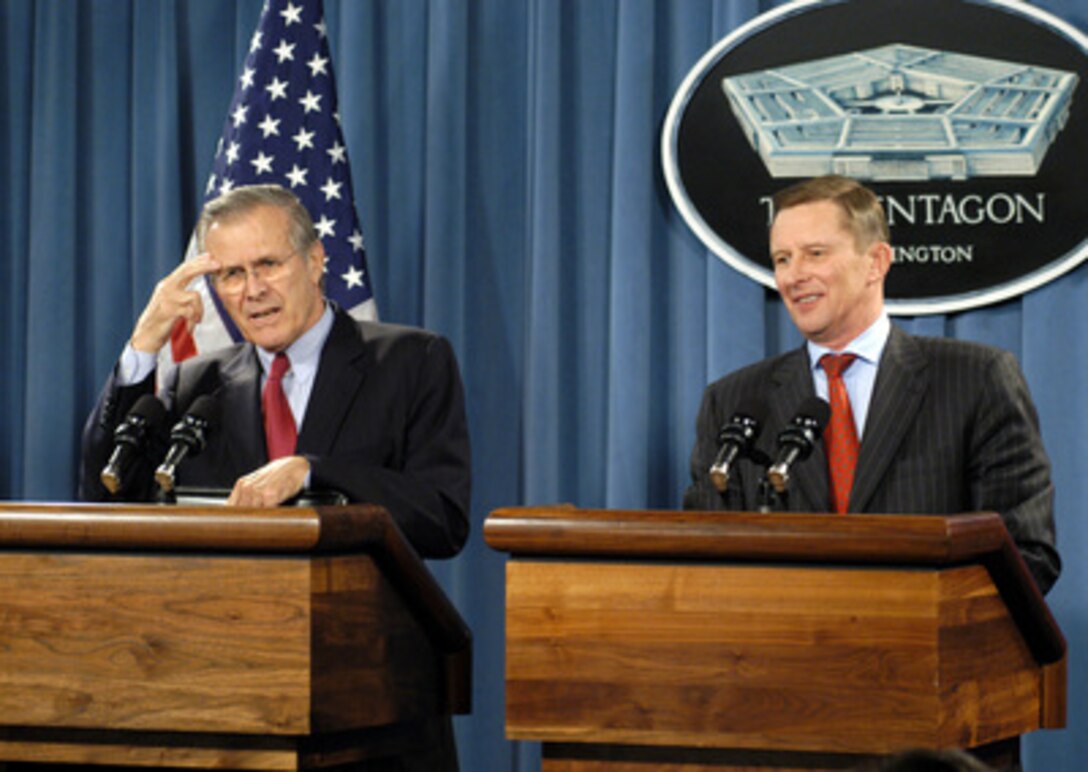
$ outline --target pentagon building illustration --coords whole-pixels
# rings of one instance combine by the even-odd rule
[[[720,84],[746,136],[773,177],[805,177],[831,173],[872,180],[964,179],[981,176],[1031,176],[1037,172],[1050,146],[1066,122],[1078,78],[1076,73],[901,44],[890,45],[726,78]]]

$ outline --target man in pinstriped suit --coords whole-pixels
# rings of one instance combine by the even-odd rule
[[[794,322],[808,341],[802,348],[758,362],[721,378],[706,389],[697,421],[697,439],[692,455],[692,482],[684,496],[685,509],[757,510],[764,468],[745,458],[733,466],[725,493],[718,492],[707,474],[719,447],[718,433],[740,405],[762,399],[768,411],[756,448],[773,457],[776,433],[794,417],[801,403],[814,395],[828,398],[827,377],[818,363],[822,354],[846,352],[857,356],[843,376],[861,444],[847,512],[945,514],[969,511],[997,511],[1001,516],[1042,592],[1049,590],[1061,570],[1056,548],[1050,464],[1041,440],[1036,412],[1021,370],[1011,353],[977,343],[911,336],[891,324],[884,307],[884,280],[893,258],[887,223],[880,202],[870,190],[845,177],[827,176],[800,183],[777,193],[770,240],[777,287]],[[787,508],[793,511],[830,511],[827,457],[819,442],[810,459],[793,466]]]

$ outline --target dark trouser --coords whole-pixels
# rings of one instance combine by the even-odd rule
[[[459,765],[451,718],[447,716],[426,723],[420,729],[415,750],[387,758],[376,759],[353,766],[343,768],[343,772],[459,772]]]

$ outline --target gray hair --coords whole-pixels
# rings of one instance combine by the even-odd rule
[[[205,251],[205,236],[214,223],[228,222],[263,206],[272,206],[282,209],[288,216],[288,233],[291,246],[298,254],[306,256],[309,250],[319,238],[310,214],[298,198],[289,190],[279,185],[264,184],[237,187],[211,200],[204,206],[195,229],[198,253]]]

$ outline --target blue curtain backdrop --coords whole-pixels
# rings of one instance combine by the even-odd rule
[[[774,3],[737,0],[325,0],[343,122],[379,308],[385,320],[427,326],[448,336],[458,352],[467,388],[475,464],[473,538],[460,558],[432,566],[476,633],[475,711],[456,725],[466,772],[535,769],[539,750],[503,740],[503,558],[485,546],[480,533],[487,513],[498,506],[566,501],[597,507],[678,507],[697,409],[702,387],[718,375],[799,342],[774,296],[707,254],[668,200],[660,170],[657,141],[668,102],[684,75],[715,41]],[[78,431],[154,283],[181,258],[233,87],[260,10],[260,0],[92,0],[0,0],[0,143],[5,157],[0,172],[0,314],[0,496],[10,499],[67,499],[74,495]],[[1088,754],[1088,666],[1088,527],[1080,513],[1087,498],[1083,435],[1088,424],[1087,265],[1057,281],[1020,299],[964,314],[902,320],[910,331],[998,343],[1019,355],[1037,401],[1055,470],[1060,545],[1067,567],[1049,600],[1070,641],[1069,729],[1032,735],[1026,743],[1027,770],[1078,770]],[[1038,4],[1082,29],[1088,26],[1085,0],[1051,0]]]

